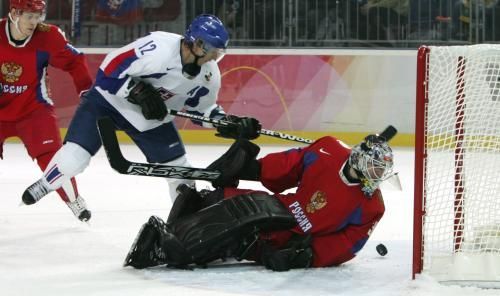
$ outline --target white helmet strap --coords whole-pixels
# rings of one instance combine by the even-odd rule
[[[15,28],[19,34],[24,34],[20,31],[19,24],[19,15],[15,20],[11,13],[10,11],[8,15],[10,21],[12,22]]]

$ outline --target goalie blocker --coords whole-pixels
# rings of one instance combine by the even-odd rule
[[[192,197],[199,193],[192,189],[184,188],[182,193],[178,196],[171,213],[176,213],[175,217],[169,216],[169,224],[155,216],[150,217],[149,221],[142,226],[124,262],[124,266],[131,266],[138,269],[166,264],[170,267],[184,268],[191,264],[203,265],[215,260],[231,257],[241,261],[254,253],[259,231],[273,231],[289,229],[296,225],[295,219],[277,199],[265,193],[257,192],[236,196],[230,199],[221,200],[196,212],[197,206],[191,207],[194,213],[186,212],[186,203],[200,202],[200,207],[207,206],[206,202],[214,196]],[[307,267],[313,252],[309,250],[306,254],[304,262],[301,267]],[[276,270],[283,269],[279,262],[270,261],[269,264],[277,265]],[[271,259],[270,248],[262,248],[263,252]],[[294,250],[294,254],[301,253]],[[285,257],[281,256],[281,261]],[[205,204],[201,204],[204,200]]]

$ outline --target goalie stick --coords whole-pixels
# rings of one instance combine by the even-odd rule
[[[206,117],[179,111],[169,109],[167,114],[171,115],[200,121],[212,124],[216,126],[226,126],[236,124],[231,122],[223,120]],[[287,140],[303,143],[309,144],[313,143],[313,140],[300,137],[276,131],[264,129],[262,129],[258,132],[262,135],[264,135],[282,139]]]
[[[220,176],[220,172],[205,169],[179,166],[173,166],[162,164],[140,163],[132,162],[124,158],[124,157],[120,149],[113,122],[108,118],[100,118],[97,123],[101,139],[109,162],[112,168],[121,174],[131,175],[148,176],[168,178],[200,180],[212,181]]]
[[[388,143],[397,133],[397,129],[394,126],[390,125],[384,129],[384,131],[378,136],[385,138],[385,139]]]

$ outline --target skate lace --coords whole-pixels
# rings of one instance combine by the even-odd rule
[[[74,201],[65,203],[68,205],[68,206],[77,217],[84,211],[86,210],[86,204],[84,200],[84,199],[79,196],[74,200]]]
[[[35,201],[38,201],[43,197],[49,193],[49,188],[46,187],[42,180],[40,180],[32,184],[28,189],[28,191]]]

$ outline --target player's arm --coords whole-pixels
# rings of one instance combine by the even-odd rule
[[[205,85],[198,87],[187,94],[189,97],[185,102],[184,108],[187,113],[199,116],[208,117],[214,119],[220,119],[224,118],[226,114],[222,107],[217,104],[218,93],[219,93],[221,86],[221,78],[220,71],[216,67],[212,69],[209,80],[207,80]],[[215,128],[210,122],[204,122],[194,119],[190,120],[195,124],[207,128]]]
[[[252,180],[259,181],[270,190],[276,193],[279,193],[289,188],[292,188],[297,186],[303,171],[303,149],[293,149],[283,152],[270,154],[259,160],[255,159],[261,149],[257,145],[245,139],[238,139],[224,154],[208,166],[207,169],[221,171],[221,176],[212,183],[216,187],[232,186],[239,180]]]
[[[217,136],[228,138],[237,139],[241,138],[246,139],[253,139],[257,138],[262,127],[259,121],[255,118],[230,114],[226,114],[222,107],[216,103],[221,82],[220,73],[218,69],[213,69],[213,70],[206,86],[198,87],[186,102],[185,106],[187,112],[192,114],[230,122],[234,124],[227,126],[215,126],[217,130]],[[203,123],[199,121],[192,120],[193,123],[205,127],[210,128],[214,127],[211,123]]]
[[[199,106],[202,108],[197,108],[198,110],[191,108],[187,109],[186,112],[191,114],[227,121],[233,124],[229,126],[215,126],[217,130],[217,136],[233,139],[255,139],[259,136],[259,132],[262,127],[260,123],[257,119],[250,117],[227,114],[225,112],[221,106],[214,103],[207,107]],[[208,128],[213,128],[215,127],[210,123],[203,122],[193,119],[192,123]]]
[[[64,35],[60,29],[52,25],[46,41],[51,47],[51,52],[49,64],[53,66],[69,73],[72,78],[77,91],[79,95],[88,90],[92,84],[92,79],[90,75],[85,56],[84,54],[75,48],[65,39]]]
[[[157,89],[142,79],[145,77],[150,77],[166,75],[166,68],[161,61],[165,60],[165,56],[160,56],[161,53],[168,55],[168,51],[164,49],[161,43],[154,39],[152,35],[149,35],[108,54],[101,65],[96,78],[96,86],[103,90],[120,97],[126,98],[129,102],[140,106],[143,114],[146,119],[150,119],[163,120],[167,114],[167,110],[163,98]]]
[[[273,192],[278,193],[283,192],[284,190],[298,186],[305,168],[304,161],[305,156],[312,148],[315,143],[303,148],[295,148],[287,151],[276,153],[272,153],[260,159],[261,169],[260,180],[264,186]]]

